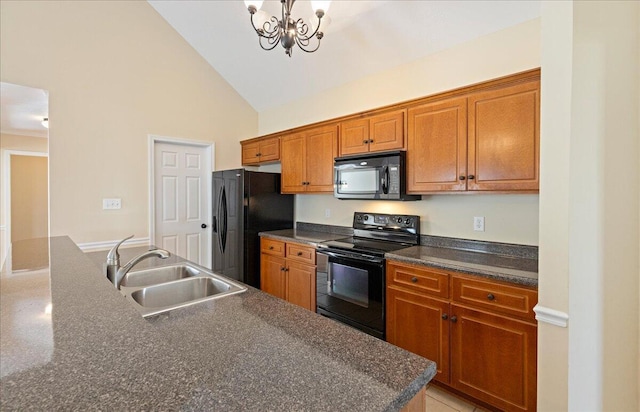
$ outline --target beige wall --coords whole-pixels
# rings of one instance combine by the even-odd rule
[[[81,2],[21,1],[1,1],[0,6],[0,70],[2,81],[44,89],[49,91],[51,199],[51,235],[70,235],[75,242],[97,242],[118,239],[133,233],[139,238],[148,236],[148,134],[215,142],[216,169],[240,166],[240,140],[255,136],[258,129],[258,115],[145,1],[85,1]],[[117,211],[102,211],[102,198],[121,197],[123,208]]]
[[[48,237],[48,157],[34,156],[12,155],[10,160],[11,166],[11,242],[22,240],[44,237]]]
[[[536,19],[480,38],[399,67],[355,81],[312,97],[260,113],[260,133],[263,134],[424,96],[534,68],[540,66],[540,20]],[[423,234],[534,245],[538,245],[538,195],[447,195],[425,196],[422,201],[386,204],[381,202],[339,201],[330,195],[296,196],[296,220],[350,226],[354,211],[385,211],[396,210],[421,216],[421,230]],[[475,232],[472,225],[474,216],[485,216],[485,232]],[[331,218],[325,218],[326,209],[330,209]]]
[[[538,396],[540,410],[589,410],[638,411],[639,284],[640,266],[637,258],[640,248],[639,214],[640,110],[640,43],[639,39],[640,5],[636,2],[594,2],[548,2],[543,5],[542,161],[540,209],[540,305],[563,312],[568,311],[569,320],[567,329],[540,323],[538,349],[539,357]]]
[[[542,41],[541,124],[541,163],[539,244],[539,306],[567,313],[569,289],[568,275],[569,257],[568,231],[569,211],[569,191],[570,187],[568,158],[570,154],[572,63],[572,24],[573,8],[571,2],[543,2],[541,36]],[[555,411],[568,410],[568,329],[540,322],[538,326],[538,409],[542,411]]]
[[[5,173],[9,173],[5,168],[6,155],[4,150],[10,150],[26,152],[48,153],[48,139],[44,138],[18,135],[4,134],[0,134],[0,270],[4,263],[9,242],[7,234],[7,221],[6,210],[9,206],[5,206],[4,200],[5,192]]]

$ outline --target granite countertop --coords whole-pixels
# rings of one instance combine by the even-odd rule
[[[49,266],[38,270],[6,271],[0,276],[0,360],[0,410],[7,410],[331,410],[399,410],[435,375],[435,363],[365,334],[249,287],[247,292],[185,308],[145,320],[107,280],[99,268],[101,261],[97,255],[87,256],[66,236],[49,239]],[[123,261],[147,248],[120,249]],[[142,267],[159,263],[150,258]],[[41,256],[43,250],[32,250]]]
[[[281,230],[262,232],[258,235],[262,237],[270,238],[285,241],[296,241],[294,242],[305,244],[316,247],[318,243],[348,237],[348,235],[336,233],[331,233],[318,231],[294,229],[285,229]]]
[[[415,246],[384,254],[386,258],[403,262],[455,271],[530,287],[538,287],[538,262],[536,257],[531,256],[531,246],[526,246],[433,237],[429,237],[428,241],[438,246]],[[307,244],[315,247],[320,242],[347,237],[349,235],[312,230],[287,229],[275,231],[261,232],[260,236],[286,241],[294,241]],[[460,247],[448,247],[452,245]],[[500,251],[505,253],[494,253]]]
[[[496,280],[505,281],[525,286],[538,286],[537,260],[528,258],[502,255],[448,248],[421,246],[414,246],[406,249],[384,254],[386,258],[398,261],[460,272]]]

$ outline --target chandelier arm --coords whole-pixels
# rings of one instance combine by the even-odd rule
[[[303,45],[300,40],[296,37],[296,40],[295,38],[296,43],[300,49],[307,53],[312,53],[318,50],[320,46],[320,40],[319,38],[316,47],[312,49],[308,49],[306,48],[309,44],[310,39],[306,39],[306,44]]]
[[[309,25],[304,22],[302,18],[299,18],[296,22],[296,30],[298,37],[308,40],[316,36],[319,32],[321,22],[322,18],[320,16],[318,19],[318,24],[316,28],[312,34],[307,35]]]
[[[260,37],[259,40],[259,44],[262,49],[267,50],[272,50],[279,44],[279,40],[280,36],[275,36],[277,37]],[[267,42],[269,45],[265,47],[263,43],[262,39],[267,39]]]

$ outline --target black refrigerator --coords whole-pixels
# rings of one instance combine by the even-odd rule
[[[212,270],[216,272],[258,288],[260,287],[260,243],[258,233],[263,231],[294,228],[294,196],[280,194],[280,174],[250,171],[242,169],[215,171],[212,178],[213,189],[213,239]]]

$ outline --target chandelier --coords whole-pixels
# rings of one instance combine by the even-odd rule
[[[280,43],[285,49],[286,54],[291,57],[293,45],[297,45],[300,49],[308,53],[315,52],[319,47],[324,34],[321,30],[322,21],[331,1],[311,1],[311,5],[317,19],[317,24],[314,20],[313,25],[304,22],[302,18],[294,19],[291,15],[292,8],[296,0],[280,0],[282,5],[282,19],[273,16],[269,18],[267,13],[259,10],[263,2],[262,0],[244,0],[251,17],[251,23],[258,36],[260,46],[265,50],[272,50]],[[325,18],[323,28],[327,23]]]

